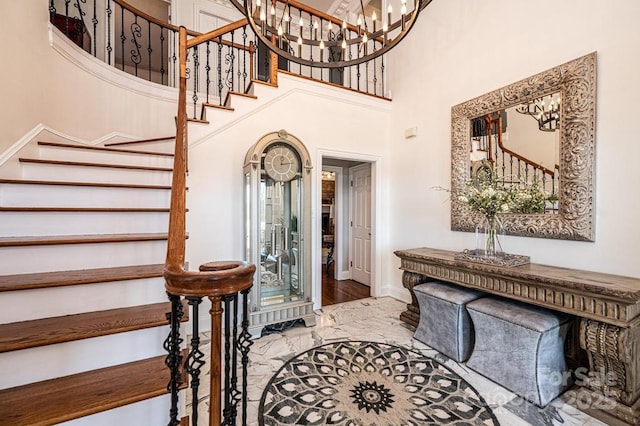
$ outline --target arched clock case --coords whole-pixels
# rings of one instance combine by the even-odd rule
[[[260,335],[263,328],[267,325],[302,319],[308,327],[315,324],[313,309],[311,279],[311,163],[309,154],[302,142],[285,131],[281,130],[266,135],[250,148],[246,155],[244,167],[245,187],[246,256],[249,261],[258,265],[250,295],[250,332],[254,337]]]

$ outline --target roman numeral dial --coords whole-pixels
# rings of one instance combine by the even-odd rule
[[[264,160],[264,169],[271,178],[276,181],[286,182],[291,180],[299,174],[300,170],[300,161],[297,155],[292,149],[285,145],[275,145],[267,151]]]

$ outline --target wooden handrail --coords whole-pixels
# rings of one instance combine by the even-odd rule
[[[187,119],[186,104],[187,66],[186,62],[187,44],[187,31],[185,27],[179,27],[179,90],[176,139],[169,221],[169,232],[164,276],[167,282],[166,287],[171,294],[194,296],[219,296],[236,292],[250,287],[251,279],[247,285],[244,279],[247,274],[253,275],[256,267],[243,262],[235,263],[233,267],[227,262],[226,267],[204,268],[202,272],[189,272],[184,270],[185,256],[186,226],[186,185],[187,163]],[[219,30],[212,32],[214,37],[224,33],[225,26]],[[220,280],[230,281],[228,285],[220,286]]]
[[[222,296],[236,294],[249,289],[252,285],[255,266],[244,261],[229,261],[209,263],[201,266],[199,272],[185,271],[186,208],[187,142],[187,119],[186,106],[187,68],[186,64],[187,44],[187,30],[183,27],[179,27],[179,90],[176,138],[170,211],[167,253],[163,275],[165,279],[165,288],[168,294],[176,296],[193,297],[208,297],[211,302],[211,325],[210,396],[209,425],[219,426],[221,422],[221,390],[222,364],[220,356],[222,345]],[[211,37],[216,37],[228,31],[229,25],[211,33]]]
[[[237,21],[216,29],[204,34],[200,34],[188,40],[186,45],[187,49],[211,40],[230,32],[243,27],[248,24],[247,18],[242,19]]]
[[[540,164],[533,161],[505,147],[502,142],[502,138],[500,136],[498,139],[498,145],[502,151],[518,159],[535,168],[540,170],[545,173],[553,177],[555,174],[555,172],[545,167]]]
[[[501,117],[492,120],[489,115],[485,117],[488,123],[488,134],[492,134],[491,133],[492,122],[497,122],[500,131],[496,132],[498,143],[499,148],[504,152],[529,165],[551,176],[555,176],[555,172],[511,150],[503,145],[501,136],[502,134],[501,130],[502,128]],[[489,147],[489,153],[491,150]]]

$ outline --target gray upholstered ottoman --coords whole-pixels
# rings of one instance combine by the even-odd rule
[[[564,342],[572,317],[563,314],[530,305],[508,300],[491,298],[484,298],[467,304],[467,309],[472,319],[475,331],[475,346],[472,354],[467,363],[470,368],[539,406],[544,406],[559,395],[569,385],[562,378],[567,369],[564,356]]]
[[[470,319],[465,307],[468,302],[483,297],[484,293],[437,281],[433,281],[416,286],[413,289],[420,308],[420,321],[414,334],[415,338],[458,362],[465,361],[469,356],[473,348],[474,335]]]

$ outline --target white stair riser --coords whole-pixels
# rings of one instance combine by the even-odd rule
[[[87,312],[129,307],[168,301],[164,286],[164,281],[162,277],[133,280],[68,286],[51,288],[33,289],[26,291],[20,291],[4,292],[0,298],[0,324],[83,313]]]
[[[28,163],[22,163],[23,179],[38,180],[67,181],[96,182],[113,183],[138,184],[161,185],[171,185],[171,172],[161,171],[136,170],[99,167],[73,166]]]
[[[43,272],[98,268],[135,265],[164,263],[166,252],[166,240],[158,241],[115,243],[83,244],[73,244],[42,246],[0,247],[0,273],[4,275]]]
[[[169,419],[169,411],[171,403],[170,394],[162,396],[117,408],[60,424],[60,426],[101,426],[128,425],[132,424],[132,419],[135,419],[135,426],[154,426],[167,424]],[[186,391],[180,395],[181,404],[186,397]],[[207,417],[209,413],[202,413],[200,419]],[[185,412],[180,408],[181,415]]]
[[[62,235],[142,233],[167,233],[169,212],[136,213],[126,212],[94,212],[90,213],[80,212],[0,212],[0,237],[33,236]]]
[[[121,364],[166,354],[163,348],[163,342],[167,337],[169,330],[168,326],[151,328],[51,345],[4,353],[0,354],[0,389],[3,389],[54,378]]]
[[[0,206],[9,207],[36,207],[40,206],[69,207],[127,207],[150,208],[165,208],[169,206],[170,190],[157,190],[133,188],[119,188],[57,185],[38,185],[4,184],[0,183]]]
[[[173,161],[173,157],[154,155],[117,152],[76,149],[57,147],[39,146],[39,158],[44,159],[66,161],[95,162],[134,165],[139,165],[159,167],[172,167]],[[133,149],[140,149],[134,147]]]

